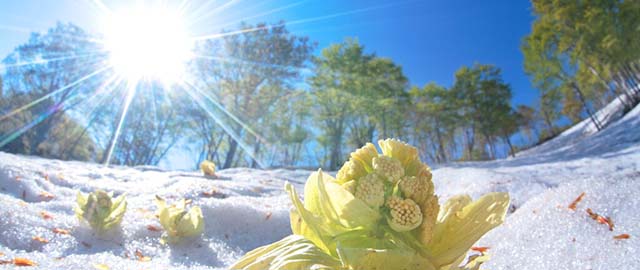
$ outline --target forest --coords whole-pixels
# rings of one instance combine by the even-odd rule
[[[502,69],[490,63],[478,63],[457,69],[451,86],[435,84],[413,85],[399,64],[368,49],[354,37],[320,49],[311,37],[293,35],[283,22],[241,25],[225,32],[241,33],[196,43],[188,74],[178,86],[168,86],[156,81],[142,81],[134,91],[127,91],[126,81],[118,80],[105,66],[108,54],[92,34],[71,23],[59,23],[44,33],[36,33],[2,60],[0,84],[0,151],[65,160],[76,160],[132,166],[156,165],[176,148],[189,149],[194,154],[194,168],[203,160],[211,160],[221,168],[241,167],[320,167],[335,171],[348,157],[349,149],[356,149],[368,142],[391,137],[401,139],[417,146],[427,163],[499,159],[547,141],[577,122],[588,119],[599,129],[605,129],[594,113],[616,98],[630,111],[640,101],[640,6],[639,1],[567,1],[543,0],[531,2],[535,18],[528,36],[522,38],[521,49],[525,60],[523,66],[539,96],[530,106],[511,104],[513,89],[502,77]]]

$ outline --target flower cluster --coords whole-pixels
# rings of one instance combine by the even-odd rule
[[[127,204],[124,194],[114,199],[112,192],[108,193],[101,190],[96,191],[85,195],[79,192],[76,200],[77,204],[74,210],[77,216],[80,221],[85,221],[94,229],[99,232],[103,232],[120,223],[126,211]]]
[[[157,196],[156,197],[156,203],[158,207],[158,213],[160,224],[166,230],[165,235],[163,235],[163,242],[175,243],[181,240],[182,238],[196,236],[202,233],[204,229],[204,221],[202,211],[197,205],[188,210],[186,208],[186,200],[181,200],[177,205],[167,205],[165,200]]]
[[[355,197],[362,200],[375,210],[382,213],[388,226],[397,232],[417,231],[426,243],[430,240],[433,228],[436,222],[436,214],[439,208],[437,195],[435,197],[432,175],[428,166],[421,162],[416,149],[398,140],[388,139],[378,142],[384,154],[379,154],[375,146],[370,143],[352,153],[350,158],[339,171],[337,175],[336,183],[341,183],[345,186],[355,186],[355,192],[351,192]]]
[[[455,196],[440,206],[435,192],[430,168],[420,160],[416,148],[394,139],[378,141],[382,154],[370,143],[350,154],[350,158],[338,172],[335,179],[321,171],[312,174],[308,179],[304,189],[304,202],[300,201],[297,192],[290,184],[285,185],[294,205],[290,215],[293,235],[273,244],[262,247],[250,252],[233,265],[232,269],[424,269],[432,270],[477,269],[485,257],[476,257],[463,268],[458,267],[464,259],[468,250],[483,234],[502,223],[509,204],[508,193],[490,193],[475,201],[466,195]]]

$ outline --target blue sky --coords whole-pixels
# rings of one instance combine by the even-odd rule
[[[523,57],[519,49],[522,38],[529,33],[533,18],[529,1],[500,0],[488,1],[458,0],[439,1],[339,0],[321,0],[295,1],[273,0],[252,1],[246,0],[191,0],[188,13],[197,18],[190,29],[192,35],[197,36],[218,33],[222,28],[232,29],[242,20],[252,23],[285,21],[291,23],[288,27],[293,33],[309,36],[311,40],[318,42],[316,53],[330,44],[343,41],[346,37],[357,37],[369,52],[374,52],[379,56],[392,58],[397,64],[401,65],[411,84],[421,86],[431,81],[447,86],[452,84],[455,71],[463,65],[471,65],[476,62],[496,65],[502,69],[505,81],[511,85],[514,93],[513,103],[535,105],[538,93],[532,87],[523,69]],[[14,48],[27,40],[30,32],[44,31],[59,21],[73,23],[91,32],[101,32],[103,14],[92,0],[0,0],[0,59],[11,52]],[[106,6],[114,10],[123,9],[137,1],[113,0],[102,0]]]
[[[275,22],[281,19],[295,23],[288,27],[295,33],[308,36],[319,44],[317,51],[329,44],[342,41],[347,37],[357,37],[370,52],[376,52],[379,56],[390,57],[401,66],[413,85],[422,85],[433,81],[449,86],[452,82],[454,73],[461,65],[470,65],[475,62],[495,64],[503,70],[505,81],[511,84],[514,91],[514,104],[533,104],[537,95],[523,71],[522,65],[523,57],[519,49],[522,37],[528,33],[533,20],[529,1],[521,0],[517,1],[505,0],[483,1],[462,0],[436,1],[323,0],[295,1],[271,0],[261,1],[237,0],[215,14],[201,17],[192,27],[193,35],[216,34],[221,26],[249,18],[249,22]],[[0,0],[0,56],[6,55],[16,46],[26,41],[31,31],[44,31],[59,21],[74,23],[92,32],[100,32],[100,13],[92,0],[26,0],[22,1]],[[198,0],[191,3],[190,10],[212,10],[230,1],[213,1]],[[105,5],[113,9],[124,8],[130,1],[106,1]],[[227,29],[234,28],[230,24]]]

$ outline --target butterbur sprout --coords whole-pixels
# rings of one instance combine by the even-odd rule
[[[206,160],[205,160],[200,163],[200,168],[203,173],[207,176],[215,176],[216,166],[214,162]]]
[[[127,204],[125,195],[121,195],[113,199],[113,193],[100,190],[96,191],[85,195],[79,192],[77,195],[77,204],[74,210],[77,217],[80,221],[86,221],[95,231],[102,232],[108,230],[121,222],[126,210]]]
[[[179,242],[182,238],[200,235],[204,229],[204,221],[201,209],[197,206],[193,206],[188,211],[186,208],[186,200],[183,199],[174,205],[167,205],[165,200],[156,195],[156,203],[158,207],[158,213],[159,221],[165,232],[162,240],[163,242],[174,243]]]
[[[455,196],[440,206],[436,195],[429,167],[421,161],[416,148],[398,140],[388,139],[379,141],[382,154],[370,143],[352,153],[335,178],[321,171],[311,174],[304,187],[304,203],[299,197],[292,185],[287,183],[284,188],[289,194],[294,206],[290,214],[293,235],[273,244],[258,248],[248,253],[233,265],[231,269],[360,269],[477,270],[489,256],[470,256],[465,266],[460,266],[466,257],[467,252],[480,237],[503,222],[509,203],[508,193],[489,193],[474,201],[467,195]]]

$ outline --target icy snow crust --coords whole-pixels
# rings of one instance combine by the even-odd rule
[[[92,269],[99,263],[114,269],[224,269],[243,254],[256,247],[276,241],[290,233],[288,214],[291,203],[282,189],[285,180],[293,183],[300,192],[310,171],[298,170],[256,170],[240,168],[220,171],[217,178],[207,178],[198,172],[172,172],[150,167],[106,167],[101,165],[51,160],[0,153],[0,254],[0,260],[24,257],[35,261],[40,269]],[[433,169],[436,190],[442,201],[455,194],[467,193],[475,198],[490,191],[506,191],[512,195],[512,207],[504,225],[487,234],[477,245],[490,247],[489,252],[492,258],[485,268],[492,269],[640,269],[640,225],[640,106],[615,122],[613,117],[604,131],[593,134],[589,123],[583,123],[569,130],[558,139],[530,150],[512,159],[491,162],[455,163]],[[156,209],[153,201],[155,194],[171,201],[186,197],[202,208],[205,219],[205,231],[201,238],[188,239],[179,245],[165,246],[159,243],[161,232],[147,229],[149,225],[160,227],[154,213]],[[101,189],[127,194],[128,209],[121,226],[105,235],[96,235],[84,224],[79,223],[72,210],[77,191],[88,192]],[[613,231],[589,218],[585,208],[612,219],[615,225]],[[574,212],[566,207],[583,191],[586,195]],[[136,260],[136,250],[152,260],[144,262]],[[53,233],[54,228],[70,230],[70,235]],[[614,235],[629,234],[631,239],[614,240]],[[32,239],[35,235],[50,241],[44,244]],[[51,215],[51,220],[41,217],[42,210]]]

